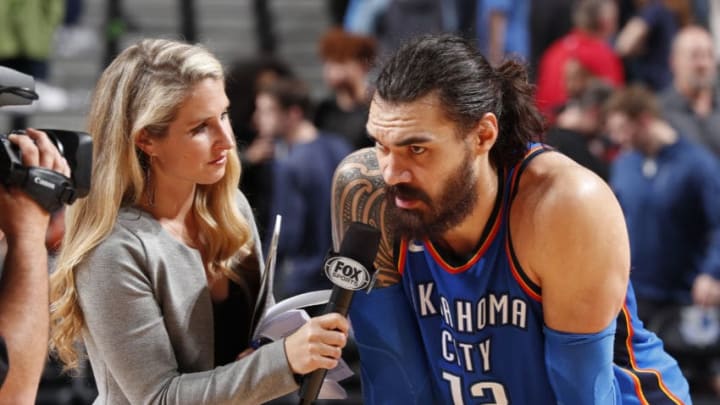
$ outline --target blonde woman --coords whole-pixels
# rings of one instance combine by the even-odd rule
[[[237,189],[240,167],[227,114],[228,103],[221,64],[202,47],[166,40],[144,40],[124,50],[102,74],[94,94],[89,119],[89,131],[94,137],[94,183],[87,198],[78,202],[67,212],[67,229],[56,270],[51,277],[51,348],[70,370],[78,365],[78,342],[83,341],[98,385],[98,404],[179,403],[262,403],[298,389],[295,375],[335,366],[347,338],[348,322],[336,314],[315,318],[286,339],[268,344],[251,353],[247,348],[250,320],[263,268],[256,227],[247,200]]]

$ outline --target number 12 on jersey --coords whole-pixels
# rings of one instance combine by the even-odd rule
[[[470,396],[483,402],[478,402],[485,405],[508,405],[509,403],[505,389],[503,385],[497,382],[489,381],[481,381],[470,385]],[[453,402],[454,405],[465,405],[462,393],[462,385],[461,377],[445,371],[443,371],[442,376],[444,380],[448,381]]]

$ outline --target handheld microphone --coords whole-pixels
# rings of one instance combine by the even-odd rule
[[[378,251],[381,234],[376,228],[359,222],[353,222],[349,226],[343,240],[338,254],[328,257],[323,266],[325,274],[334,285],[331,296],[324,310],[324,314],[335,312],[343,316],[347,316],[354,292],[368,287],[372,279],[373,263]],[[318,369],[303,378],[303,382],[300,392],[301,404],[305,405],[310,404],[316,399],[320,391],[327,369]]]

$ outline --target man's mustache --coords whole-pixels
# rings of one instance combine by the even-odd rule
[[[397,185],[385,185],[386,197],[394,204],[395,197],[407,200],[419,200],[424,202],[429,205],[432,203],[430,196],[422,190],[403,184]]]

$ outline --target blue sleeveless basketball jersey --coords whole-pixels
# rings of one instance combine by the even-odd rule
[[[355,295],[350,315],[360,354],[365,403],[472,404],[553,404],[557,402],[548,378],[544,349],[542,291],[523,272],[514,256],[508,232],[508,215],[519,174],[532,158],[546,149],[536,144],[524,161],[503,174],[496,204],[475,254],[470,258],[449,263],[431,241],[401,241],[396,256],[398,269],[402,274],[402,289],[397,286]],[[661,341],[637,320],[633,290],[629,287],[626,302],[617,320],[614,360],[614,375],[624,404],[691,404],[687,383],[674,360],[664,352]],[[412,376],[398,372],[382,373],[382,369],[398,370],[412,367]]]

